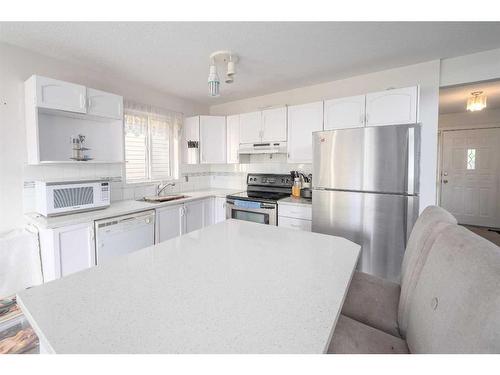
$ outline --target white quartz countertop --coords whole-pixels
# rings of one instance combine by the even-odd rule
[[[18,303],[39,336],[46,351],[58,353],[322,353],[326,351],[344,300],[359,254],[360,246],[343,238],[235,220],[229,220],[118,258],[108,263],[18,293]]]
[[[278,205],[282,204],[299,205],[311,206],[312,204],[312,199],[308,199],[306,198],[289,196],[285,198],[278,200]]]
[[[114,202],[108,207],[104,209],[97,210],[51,217],[47,218],[37,213],[31,213],[26,215],[28,222],[42,228],[54,228],[77,224],[118,216],[159,208],[167,206],[180,204],[194,200],[210,197],[224,197],[229,194],[233,194],[242,190],[220,189],[214,189],[212,190],[205,190],[186,192],[180,192],[171,195],[186,195],[186,198],[165,202],[156,203],[133,200],[125,200]]]

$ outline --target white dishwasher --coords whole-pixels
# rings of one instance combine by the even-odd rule
[[[146,247],[154,245],[155,227],[155,211],[151,210],[122,216],[95,221],[96,245],[96,261],[98,265],[116,256],[124,255]]]

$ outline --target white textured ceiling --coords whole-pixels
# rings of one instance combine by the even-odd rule
[[[472,92],[481,91],[487,96],[487,109],[496,109],[500,108],[500,81],[490,81],[488,82],[477,83],[446,88],[440,90],[439,109],[440,114],[466,112],[466,103]]]
[[[11,23],[0,23],[0,40],[58,58],[73,61],[137,81],[169,93],[204,104],[216,104],[380,70],[441,58],[456,56],[500,47],[500,23],[450,22],[409,22],[405,23],[357,22],[232,22],[167,22],[153,23],[149,22],[61,23],[52,22],[38,23],[15,22]],[[231,49],[241,56],[235,81],[232,85],[221,84],[221,98],[214,99],[207,96],[208,57],[211,52],[222,49]]]

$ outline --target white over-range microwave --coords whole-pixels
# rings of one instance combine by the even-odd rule
[[[55,182],[35,181],[35,202],[36,211],[45,217],[92,210],[104,208],[110,205],[110,185],[108,181],[96,180],[88,180],[84,181],[73,181]]]

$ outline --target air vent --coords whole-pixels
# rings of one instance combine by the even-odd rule
[[[71,207],[92,204],[94,200],[93,197],[93,187],[89,186],[84,187],[66,188],[58,189],[54,189],[53,193],[54,195],[54,208],[59,209],[57,208]]]

